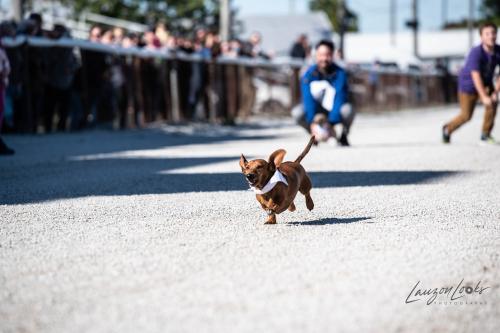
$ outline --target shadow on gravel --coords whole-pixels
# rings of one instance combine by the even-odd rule
[[[234,169],[238,169],[239,156],[233,157],[178,158],[153,159],[149,158],[105,159],[55,162],[42,168],[31,168],[24,170],[11,170],[5,174],[0,189],[0,204],[21,204],[90,196],[104,196],[158,194],[196,192],[247,191],[248,186],[241,173],[168,173],[169,170],[230,161],[234,161]],[[338,187],[412,185],[416,184],[437,183],[445,178],[464,173],[456,171],[333,171],[331,172],[309,172],[314,188],[333,188]]]
[[[305,225],[314,226],[321,225],[342,224],[347,224],[352,223],[359,222],[372,219],[372,217],[355,217],[351,218],[325,218],[311,221],[295,222],[290,222],[286,224],[291,225]],[[372,222],[366,222],[369,223],[374,223]]]
[[[342,187],[365,186],[403,185],[430,183],[438,182],[444,178],[466,173],[462,171],[428,171],[424,170],[414,171],[408,170],[406,171],[349,171],[327,172],[314,172],[310,173],[314,187]]]
[[[47,151],[46,159],[51,159],[50,151],[57,149],[58,155],[65,155],[69,157],[75,157],[88,155],[116,153],[134,150],[148,150],[202,144],[215,144],[228,141],[263,140],[276,139],[277,135],[254,135],[248,136],[240,134],[241,130],[248,129],[259,129],[267,127],[249,124],[248,126],[207,128],[193,129],[188,133],[182,132],[182,126],[170,126],[166,129],[158,128],[150,128],[138,130],[110,131],[101,130],[66,133],[54,133],[46,136],[28,135],[16,135],[22,143],[17,147],[15,158],[25,157],[42,152]],[[3,166],[0,163],[0,172]]]

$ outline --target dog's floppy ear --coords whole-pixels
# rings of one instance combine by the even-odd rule
[[[245,169],[248,163],[247,159],[245,158],[243,154],[242,153],[240,159],[239,164],[242,169]]]
[[[278,149],[280,150],[277,150],[270,155],[269,158],[268,162],[271,168],[274,172],[274,169],[279,167],[281,164],[283,160],[286,153],[287,152],[283,149]]]

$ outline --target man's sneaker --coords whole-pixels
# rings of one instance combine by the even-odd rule
[[[10,148],[5,144],[1,138],[0,139],[0,155],[12,155],[16,152],[14,150]]]
[[[341,137],[339,138],[338,143],[340,146],[344,146],[345,147],[350,146],[349,141],[348,143],[347,135],[346,133],[342,133]]]
[[[447,143],[446,144],[450,143],[450,136],[449,132],[447,128],[447,125],[444,125],[442,128],[442,139],[443,143]]]
[[[0,149],[0,155],[14,155],[15,153],[16,152],[12,149],[8,147],[4,149]]]
[[[490,135],[483,134],[481,135],[480,144],[483,145],[496,145],[497,143],[495,139]]]

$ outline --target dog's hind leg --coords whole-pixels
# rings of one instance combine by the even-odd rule
[[[296,209],[295,204],[294,206],[294,202],[293,202],[289,205],[288,209],[290,212],[294,212]]]
[[[306,193],[308,194],[305,194],[306,202],[306,207],[311,211],[314,207],[314,203],[310,195],[310,193]]]
[[[299,191],[305,196],[306,202],[306,207],[311,211],[314,207],[314,203],[310,195],[310,191],[312,187],[312,185],[310,179],[307,175],[305,175],[300,186]]]

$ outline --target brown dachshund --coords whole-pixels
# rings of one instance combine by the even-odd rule
[[[263,208],[268,214],[268,218],[266,224],[276,224],[276,214],[280,214],[287,209],[292,212],[296,209],[294,204],[294,200],[298,190],[305,196],[307,209],[311,210],[315,207],[310,195],[310,191],[312,187],[311,181],[302,165],[300,163],[309,151],[315,140],[314,136],[312,136],[307,146],[294,162],[282,162],[285,155],[286,151],[282,149],[277,150],[271,154],[268,161],[261,159],[257,159],[249,161],[242,154],[239,163],[243,173],[247,180],[252,190],[256,191],[256,198]]]

